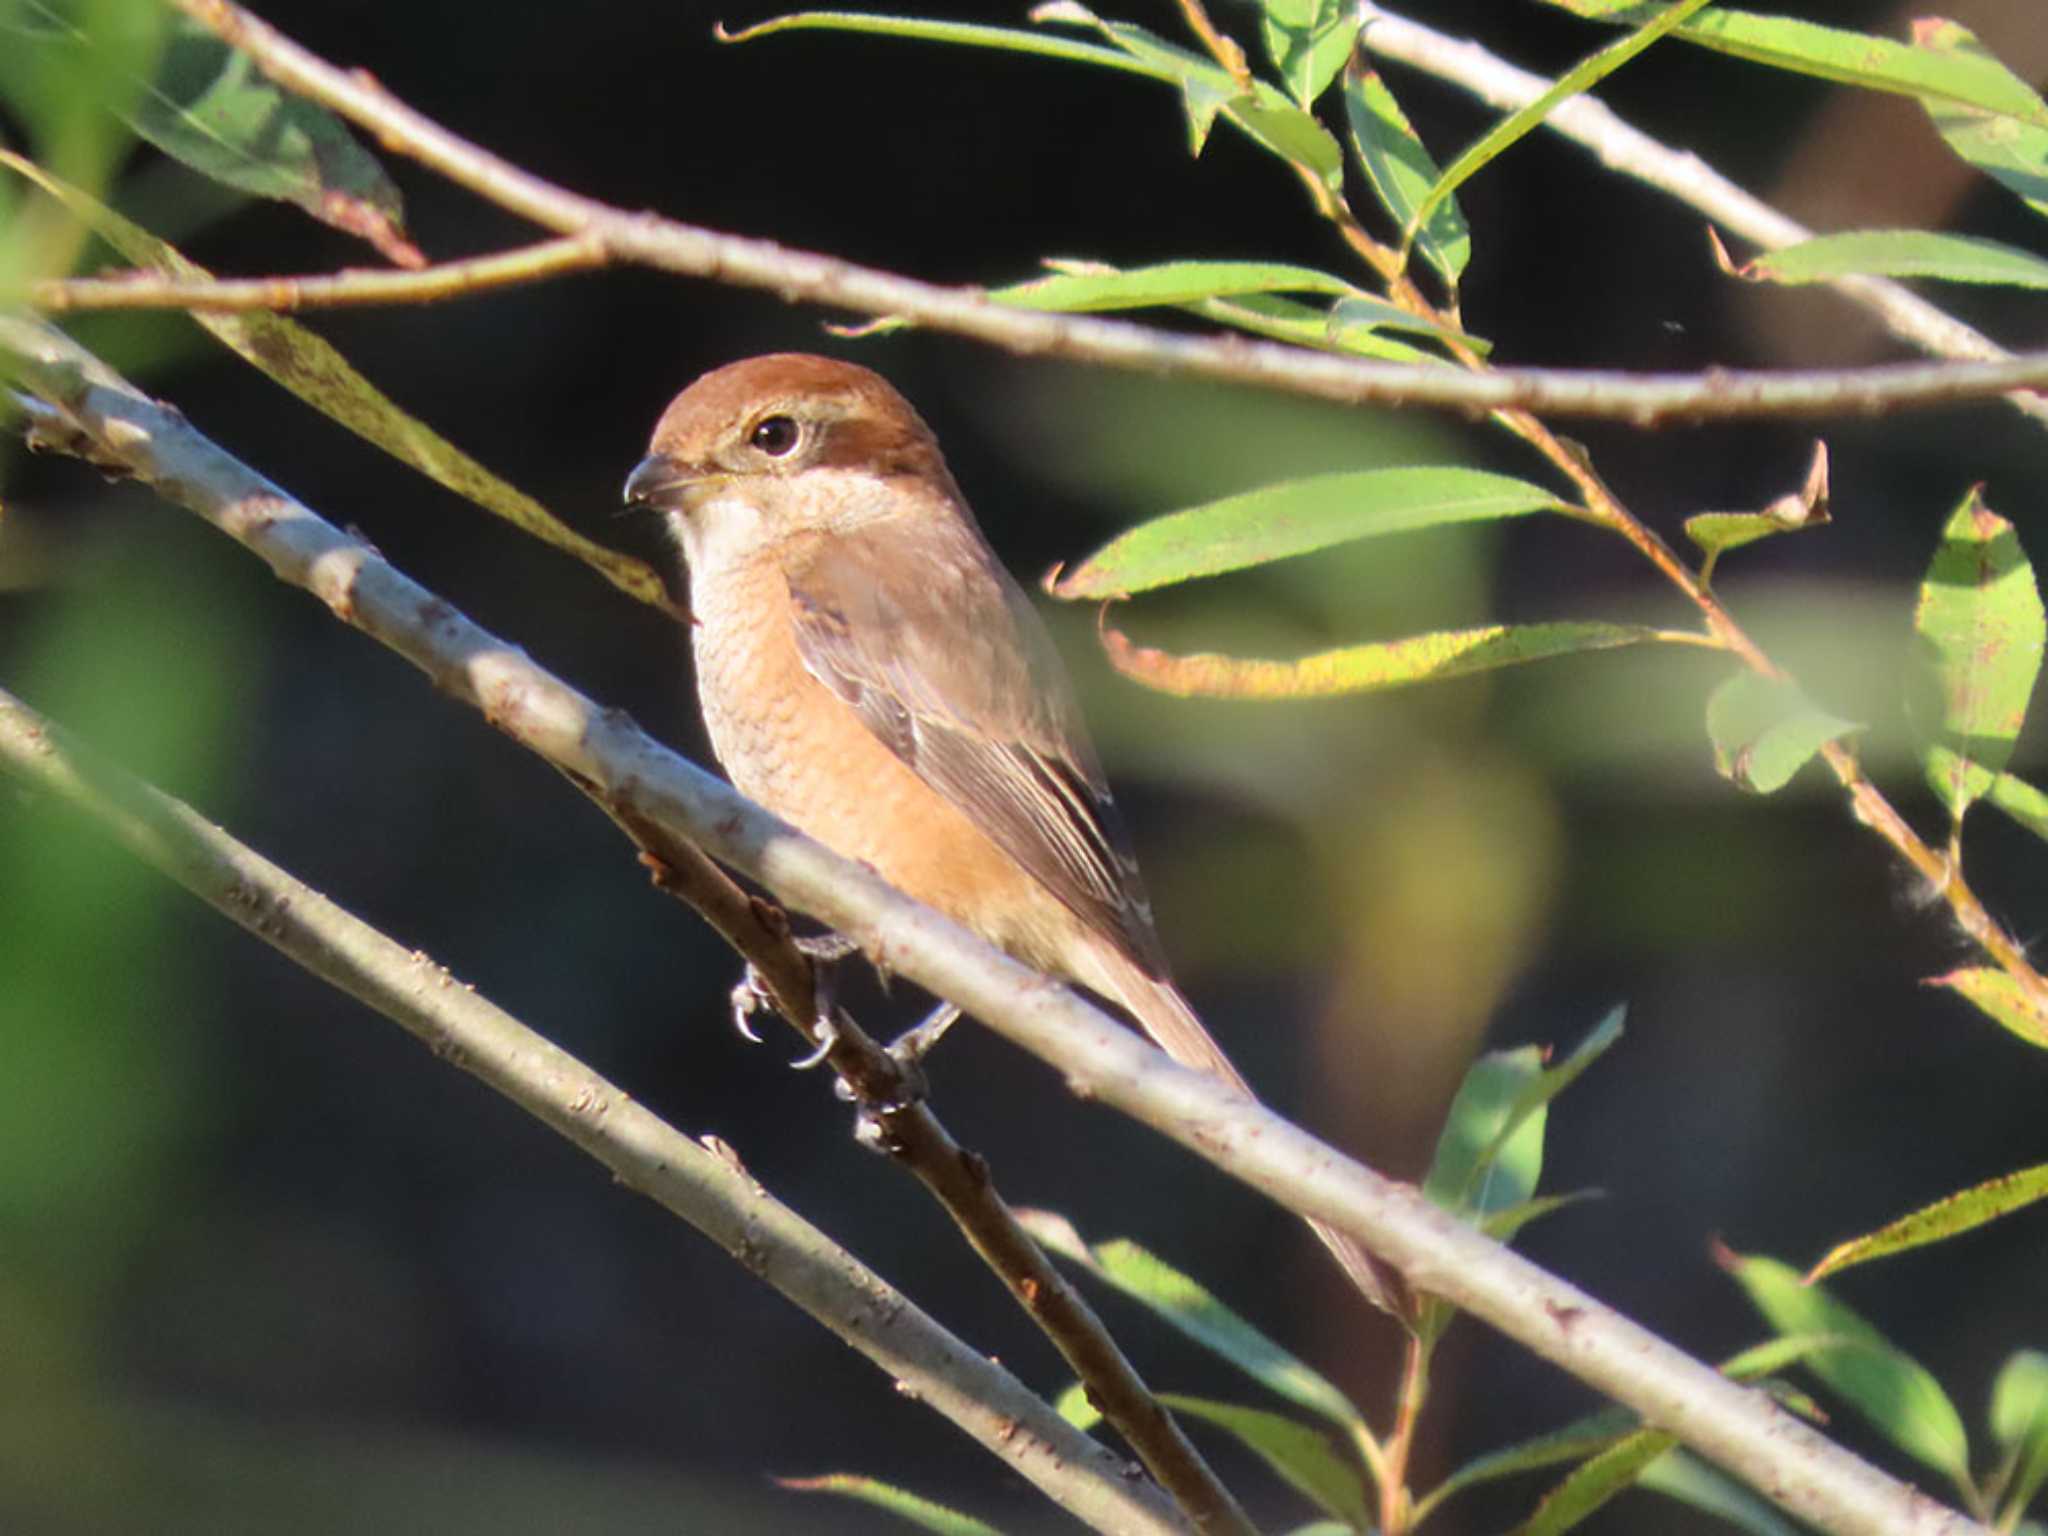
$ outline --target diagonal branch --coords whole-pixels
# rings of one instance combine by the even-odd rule
[[[1185,1070],[1081,998],[893,891],[871,872],[810,841],[644,735],[619,711],[601,709],[251,471],[62,337],[27,323],[0,318],[0,343],[72,450],[145,481],[249,547],[282,578],[308,589],[340,617],[414,662],[443,689],[559,768],[597,787],[613,803],[671,830],[857,942],[869,955],[954,1003],[1062,1072],[1077,1093],[1129,1114],[1289,1208],[1352,1232],[1421,1291],[1440,1296],[1629,1407],[1761,1490],[1797,1517],[1838,1536],[1959,1536],[1982,1528],[1828,1442],[1762,1395],[1736,1384],[1568,1284],[1204,1074]]]
[[[1072,1428],[1012,1375],[944,1328],[886,1281],[766,1192],[724,1143],[685,1137],[612,1084],[424,957],[374,929],[173,799],[89,757],[18,700],[0,690],[0,769],[71,806],[136,855],[299,964],[405,1028],[440,1056],[468,1071],[604,1164],[622,1182],[683,1219],[877,1365],[904,1390],[940,1413],[1064,1507],[1101,1531],[1167,1533],[1185,1529],[1159,1493],[1105,1448]]]

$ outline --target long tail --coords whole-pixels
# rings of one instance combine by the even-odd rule
[[[1257,1096],[1172,983],[1151,976],[1120,955],[1099,953],[1093,957],[1101,974],[1096,983],[1133,1015],[1148,1036],[1177,1064],[1221,1078],[1255,1100]],[[1403,1309],[1396,1299],[1403,1293],[1397,1274],[1370,1254],[1357,1240],[1315,1217],[1304,1218],[1361,1294],[1376,1306],[1399,1315]]]

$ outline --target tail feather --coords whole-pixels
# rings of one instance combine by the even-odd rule
[[[1223,1079],[1256,1101],[1257,1096],[1172,982],[1150,976],[1121,955],[1097,956],[1100,975],[1090,980],[1127,1009],[1150,1038],[1177,1064]],[[1369,1253],[1356,1239],[1315,1217],[1303,1218],[1362,1295],[1374,1305],[1398,1315],[1404,1310],[1397,1302],[1402,1290],[1398,1274]]]

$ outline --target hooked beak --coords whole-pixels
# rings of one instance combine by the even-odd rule
[[[645,507],[660,512],[678,512],[685,509],[690,490],[701,478],[690,474],[665,454],[653,453],[641,461],[630,474],[623,488],[623,499],[628,508]]]

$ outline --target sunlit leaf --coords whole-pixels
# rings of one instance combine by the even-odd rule
[[[1413,217],[1441,173],[1393,95],[1377,72],[1356,64],[1346,74],[1343,99],[1356,158],[1374,192],[1398,229],[1414,229],[1413,246],[1454,291],[1471,255],[1469,228],[1453,194],[1440,199],[1432,213],[1417,226]]]
[[[1770,793],[1782,787],[1827,743],[1861,727],[1856,723],[1828,713],[1811,704],[1794,684],[1743,671],[1717,687],[1707,702],[1706,721],[1717,771],[1740,788],[1754,793]]]
[[[1354,295],[1360,291],[1341,278],[1307,268],[1285,264],[1189,260],[1125,270],[1093,263],[1047,263],[1060,268],[1051,275],[990,290],[986,296],[993,302],[1039,311],[1084,312],[1184,305],[1215,297],[1278,292]]]
[[[1993,967],[1961,968],[1928,980],[1927,984],[1946,987],[1962,995],[1982,1012],[2029,1044],[2048,1050],[2048,1011],[2036,1005],[2028,993],[2006,971]]]
[[[1003,1536],[998,1528],[939,1503],[869,1477],[853,1474],[831,1474],[807,1478],[777,1478],[777,1485],[793,1492],[830,1494],[878,1507],[918,1528],[945,1536]]]
[[[1902,1450],[1960,1483],[1968,1478],[1968,1444],[1961,1418],[1933,1375],[1885,1339],[1871,1324],[1818,1286],[1807,1286],[1793,1268],[1766,1258],[1723,1254],[1722,1261],[1778,1333],[1835,1335],[1853,1341],[1810,1354],[1806,1366]]]
[[[440,484],[594,567],[623,590],[659,607],[669,604],[658,576],[642,563],[589,541],[563,524],[538,502],[502,480],[387,398],[322,337],[282,316],[262,312],[214,313],[193,312],[190,318],[258,370],[344,426]],[[155,236],[22,158],[0,149],[0,164],[27,178],[64,203],[106,241],[136,265],[180,278],[203,280],[213,275]]]
[[[1105,654],[1120,674],[1157,691],[1177,696],[1252,699],[1296,699],[1378,691],[1453,678],[1562,656],[1615,648],[1657,639],[1657,632],[1596,621],[1487,627],[1469,631],[1439,632],[1337,649],[1289,661],[1233,657],[1209,653],[1174,654],[1132,642],[1121,631],[1105,625],[1100,632]]]
[[[1541,124],[1563,102],[1592,88],[1704,7],[1712,0],[1678,0],[1672,5],[1642,20],[1629,35],[1602,49],[1568,70],[1537,96],[1499,121],[1453,161],[1423,196],[1420,205],[1404,227],[1404,236],[1410,226],[1419,227],[1436,207],[1472,176]]]
[[[1640,1429],[1638,1417],[1623,1409],[1608,1409],[1576,1420],[1560,1429],[1483,1454],[1462,1465],[1417,1503],[1415,1524],[1420,1525],[1424,1516],[1449,1497],[1468,1488],[1518,1474],[1576,1461],[1603,1452]]]
[[[1360,1423],[1357,1410],[1335,1386],[1227,1307],[1199,1283],[1129,1240],[1113,1240],[1090,1247],[1063,1217],[1044,1211],[1019,1211],[1019,1219],[1044,1247],[1147,1307],[1179,1331],[1237,1367],[1272,1392],[1351,1431]]]
[[[1870,1232],[1838,1245],[1813,1266],[1804,1278],[1810,1284],[1849,1266],[1941,1241],[2048,1197],[2048,1163],[2000,1176],[1945,1197]]]
[[[2033,98],[2029,113],[1992,112],[1971,104],[1949,100],[1924,102],[1932,122],[1948,146],[1968,163],[2002,183],[2037,212],[2048,216],[2048,109],[2032,86],[1998,61],[1968,29],[1951,20],[1922,16],[1913,21],[1912,39],[1916,48],[1940,54],[1968,56],[1977,67],[2005,75],[2005,90],[2014,101]]]
[[[1928,779],[1954,819],[1960,820],[1972,802],[1987,793],[2011,756],[2048,641],[2048,623],[2032,569],[2012,525],[1985,507],[1977,489],[1969,491],[1950,518],[1924,580],[1914,615],[1915,631],[1932,666],[1940,716],[1929,724]]]
[[[1263,1460],[1283,1480],[1310,1499],[1323,1512],[1348,1522],[1354,1530],[1365,1531],[1373,1524],[1361,1475],[1334,1451],[1322,1432],[1281,1415],[1264,1410],[1178,1394],[1160,1394],[1160,1401],[1178,1414],[1208,1422],[1228,1431]]]
[[[1747,280],[1793,285],[1821,282],[1855,274],[2048,289],[2048,260],[2021,249],[1983,238],[1898,228],[1825,235],[1759,254],[1733,271]]]
[[[1297,104],[1305,108],[1311,106],[1343,67],[1352,50],[1358,24],[1349,0],[1262,0],[1261,33],[1269,58]]]
[[[1677,1444],[1676,1437],[1662,1431],[1639,1429],[1580,1465],[1544,1497],[1528,1520],[1516,1529],[1517,1536],[1557,1536],[1581,1523],[1615,1496],[1633,1486],[1651,1464]]]
[[[1758,512],[1707,512],[1688,517],[1683,525],[1688,538],[1707,555],[1700,575],[1708,581],[1721,554],[1768,537],[1823,525],[1830,521],[1827,449],[1824,443],[1817,443],[1803,484],[1799,489],[1780,496]]]
[[[1966,51],[1919,48],[1874,35],[1824,26],[1790,17],[1753,13],[1716,5],[1679,25],[1673,36],[1749,61],[1850,85],[1965,105],[2019,121],[2048,125],[2040,97],[2002,65]],[[1585,17],[1636,26],[1670,9],[1667,5],[1626,0],[1546,0],[1551,4]]]
[[[1161,586],[1250,567],[1356,540],[1562,508],[1559,498],[1539,486],[1497,474],[1451,466],[1337,472],[1278,483],[1154,519],[1127,532],[1048,586],[1053,595],[1071,600],[1122,597]]]
[[[1984,798],[2041,838],[2048,839],[2048,795],[2038,788],[2008,772],[2002,772],[1993,782]]]

